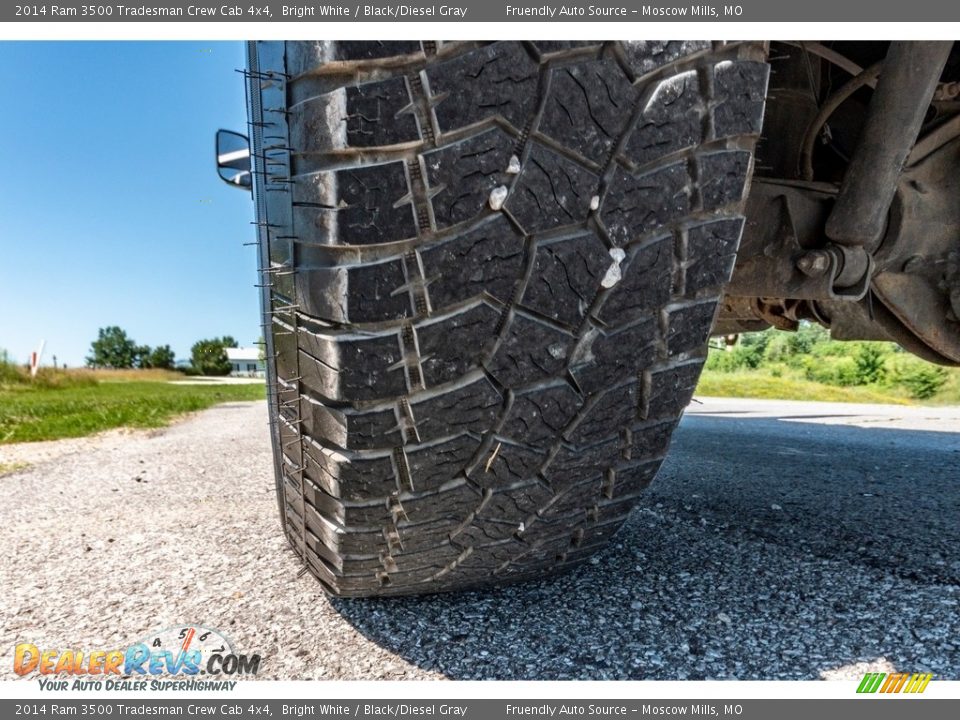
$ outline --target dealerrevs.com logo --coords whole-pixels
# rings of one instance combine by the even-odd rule
[[[863,694],[879,693],[884,694],[919,694],[924,692],[932,677],[932,673],[894,673],[888,674],[879,672],[865,674],[856,692]]]
[[[122,649],[105,649],[41,648],[29,642],[16,644],[13,663],[15,673],[20,676],[37,677],[43,690],[231,690],[237,682],[227,678],[256,675],[259,669],[261,655],[236,652],[228,638],[218,630],[197,625],[182,625],[152,633],[140,641]]]

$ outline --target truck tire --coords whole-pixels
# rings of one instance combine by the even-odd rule
[[[696,385],[719,298],[733,268],[756,137],[760,133],[768,72],[763,44],[691,42],[455,42],[257,42],[250,45],[251,118],[273,422],[279,503],[285,533],[304,566],[333,595],[350,597],[433,593],[537,577],[574,566],[596,552],[615,534],[664,459],[670,436]]]

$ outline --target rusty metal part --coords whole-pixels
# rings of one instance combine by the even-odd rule
[[[712,336],[719,336],[734,335],[746,332],[755,332],[764,330],[770,327],[769,323],[762,318],[757,311],[756,298],[726,295],[722,298],[716,320],[711,332]]]
[[[905,171],[893,204],[888,232],[876,254],[878,272],[872,284],[877,298],[894,313],[900,322],[934,351],[955,363],[960,363],[960,324],[957,319],[957,307],[960,303],[960,183],[960,137],[955,137]]]
[[[824,238],[823,225],[833,202],[835,187],[822,183],[755,181],[747,210],[747,220],[734,273],[721,309],[716,332],[741,332],[769,325],[790,331],[801,318],[822,322],[839,339],[885,339],[895,341],[917,355],[942,364],[960,364],[960,171],[960,126],[955,127],[959,134],[947,143],[938,138],[936,150],[928,146],[921,161],[905,169],[881,245],[868,257],[862,247],[837,246]]]
[[[716,324],[712,332],[713,336],[763,330],[771,326],[784,331],[796,331],[801,320],[823,322],[813,303],[806,300],[793,300],[778,298],[744,297],[727,295],[722,300]]]
[[[826,223],[826,235],[840,245],[861,246],[871,252],[881,239],[902,170],[915,143],[928,108],[953,44],[949,42],[921,42],[895,41],[890,44],[876,88],[870,103],[867,118],[832,212]]]
[[[862,87],[876,85],[877,78],[883,66],[883,62],[878,62],[863,70],[845,83],[826,100],[808,127],[803,138],[800,152],[801,176],[810,182],[814,179],[813,156],[814,147],[821,130],[826,125],[827,121],[840,105]]]
[[[935,88],[942,100],[957,89],[938,80],[951,43],[893,43],[868,109],[858,148],[841,184],[789,179],[806,161],[797,146],[804,136],[793,131],[798,123],[816,136],[818,123],[839,103],[829,100],[827,110],[808,107],[819,80],[810,76],[810,53],[860,78],[853,85],[864,88],[873,74],[825,47],[804,43],[791,45],[783,55],[780,79],[789,94],[780,112],[770,111],[764,130],[765,143],[747,207],[747,218],[734,274],[718,315],[716,333],[744,332],[772,326],[788,330],[804,319],[821,323],[838,339],[878,339],[896,342],[914,354],[937,363],[960,366],[960,128],[960,114],[948,107],[929,113],[923,137],[915,139]],[[833,94],[837,97],[850,97],[850,86]],[[846,118],[846,136],[857,128]]]
[[[872,259],[861,249],[836,246],[828,241],[823,234],[823,226],[830,212],[836,188],[828,183],[780,182],[757,179],[753,184],[746,212],[747,217],[736,267],[727,291],[729,295],[736,296],[800,299],[859,299],[866,293],[873,267]]]
[[[912,354],[933,363],[943,365],[954,365],[951,360],[936,352],[900,322],[898,318],[877,299],[870,294],[860,302],[830,301],[816,302],[814,309],[821,317],[820,324],[829,329],[831,338],[842,341],[859,340],[887,341],[896,343]]]

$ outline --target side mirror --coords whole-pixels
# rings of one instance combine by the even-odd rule
[[[216,158],[218,175],[225,182],[232,186],[249,190],[252,189],[252,178],[249,142],[246,136],[227,130],[221,129],[216,132]]]

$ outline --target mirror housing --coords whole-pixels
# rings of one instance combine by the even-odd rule
[[[216,134],[216,160],[218,175],[227,184],[241,189],[252,190],[252,170],[248,136],[221,128]]]

